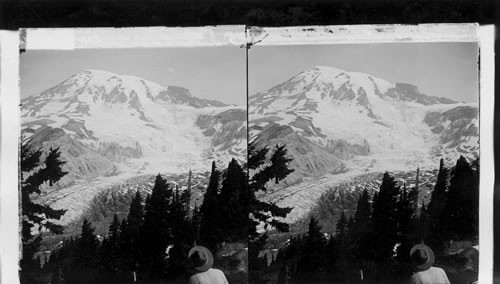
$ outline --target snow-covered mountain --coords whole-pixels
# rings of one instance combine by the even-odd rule
[[[30,139],[35,147],[60,147],[63,159],[67,161],[64,169],[69,172],[54,188],[49,189],[40,197],[40,201],[50,203],[55,208],[69,209],[65,217],[67,221],[81,212],[87,202],[101,189],[138,175],[164,173],[185,173],[189,170],[204,172],[208,170],[212,159],[224,165],[233,157],[246,163],[246,108],[242,106],[227,105],[217,101],[201,99],[192,96],[187,89],[175,86],[164,86],[136,77],[119,75],[101,70],[87,70],[70,77],[54,87],[22,100],[22,132],[25,137]]]
[[[364,173],[390,171],[410,171],[417,167],[434,169],[442,156],[448,164],[453,163],[461,154],[471,159],[477,158],[479,143],[478,104],[458,102],[449,99],[430,96],[421,93],[417,87],[407,83],[394,83],[363,73],[344,71],[336,68],[319,66],[305,70],[286,81],[268,90],[252,95],[249,101],[249,121],[250,139],[254,139],[262,145],[286,144],[290,155],[294,159],[291,165],[295,170],[275,191],[267,196],[283,205],[292,206],[298,196],[320,196],[320,192],[300,192],[299,189],[310,188],[311,191],[331,187],[333,183],[344,182]],[[307,202],[314,203],[314,200],[303,200]]]

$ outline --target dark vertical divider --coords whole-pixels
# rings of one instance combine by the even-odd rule
[[[494,155],[495,175],[494,198],[494,214],[493,218],[494,224],[494,267],[494,274],[493,278],[495,283],[500,283],[500,212],[500,168],[499,170],[500,162],[500,100],[498,97],[495,101],[494,120]],[[498,42],[498,38],[500,35],[497,25],[495,45],[495,52],[496,56],[495,63],[495,97],[498,92],[500,87],[500,80],[498,75],[500,71],[498,59],[500,50]]]

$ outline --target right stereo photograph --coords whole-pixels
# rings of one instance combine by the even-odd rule
[[[282,45],[255,44],[248,52],[249,171],[250,185],[260,203],[250,208],[252,221],[267,218],[267,222],[255,222],[250,239],[250,283],[473,283],[478,280],[479,236],[479,47],[477,42],[414,42],[410,43],[381,43]]]

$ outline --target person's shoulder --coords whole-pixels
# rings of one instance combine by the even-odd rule
[[[420,275],[420,272],[418,272],[414,273],[411,277],[410,282],[412,284],[420,284],[422,283]]]
[[[442,268],[433,266],[429,269],[431,269],[435,271],[443,272],[444,274],[444,270]]]
[[[222,270],[215,268],[210,268],[209,270],[214,272],[212,273],[223,274],[224,274]]]
[[[197,272],[193,274],[190,276],[190,279],[196,279],[200,277],[200,274],[202,274],[202,272]]]
[[[446,279],[446,281],[449,281],[446,273],[445,270],[439,267],[431,267],[433,272],[432,273],[436,275],[442,275],[440,276],[444,279]],[[448,283],[450,282],[446,282]]]
[[[187,283],[192,284],[199,284],[200,282],[199,277],[199,273],[198,273],[191,275],[191,277],[189,278],[189,282]]]
[[[220,278],[225,280],[226,278],[224,272],[222,270],[214,268],[212,268],[209,270],[213,272],[210,272],[219,276],[217,277],[221,277]]]

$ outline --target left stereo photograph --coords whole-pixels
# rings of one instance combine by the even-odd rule
[[[21,130],[20,145],[20,207],[22,251],[20,262],[20,283],[160,283],[191,283],[197,277],[216,277],[223,283],[246,283],[248,278],[247,245],[248,204],[247,185],[247,130],[245,50],[238,45],[225,45],[146,48],[103,48],[63,50],[28,50],[20,55]]]

